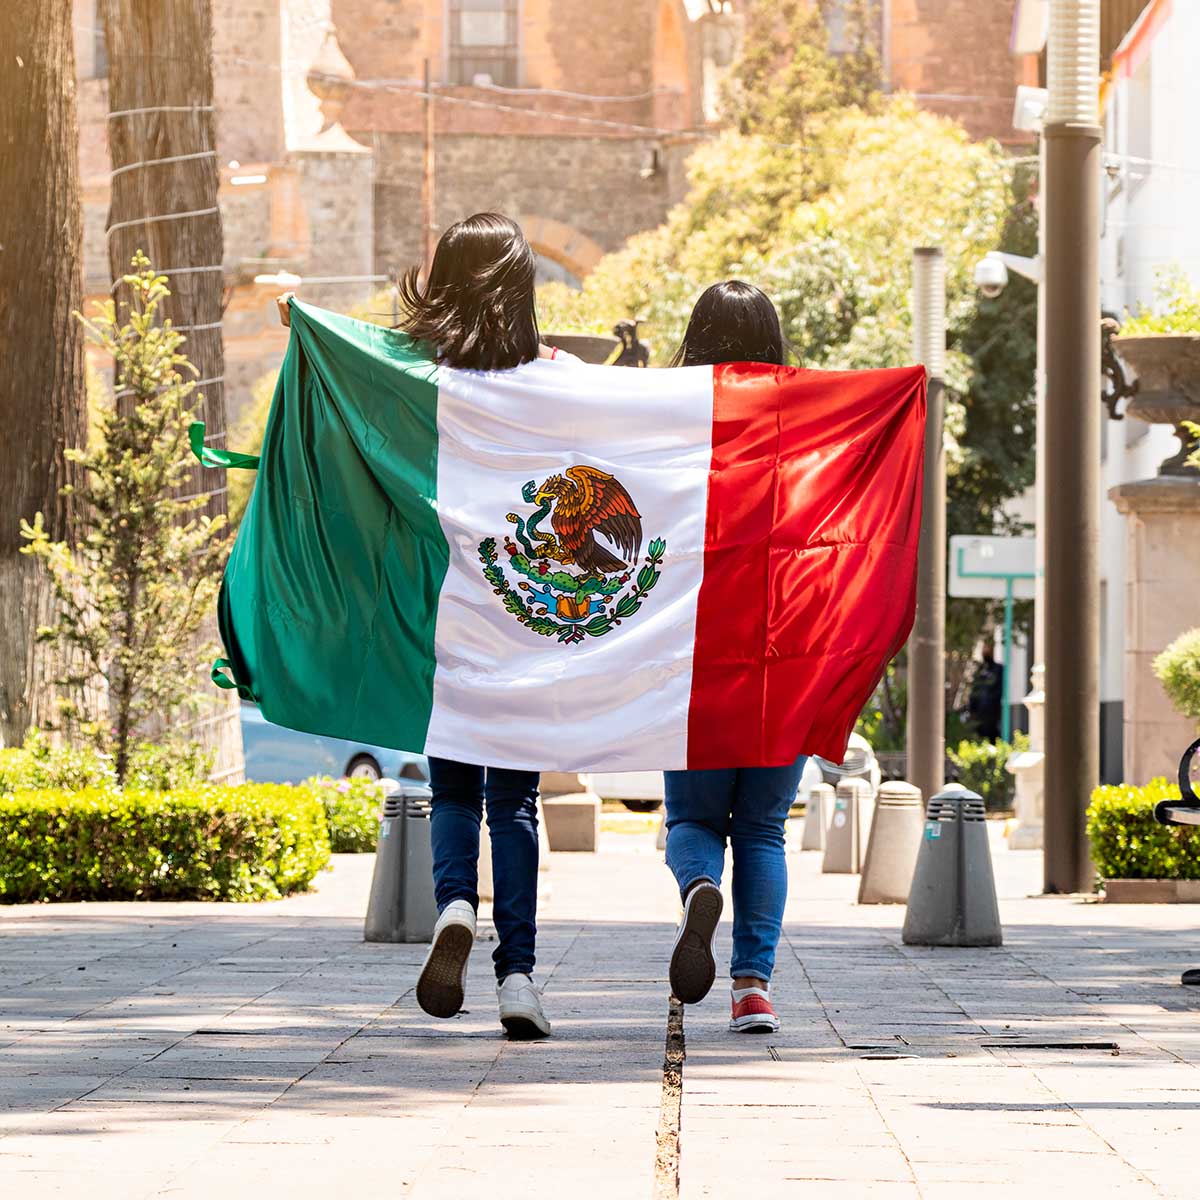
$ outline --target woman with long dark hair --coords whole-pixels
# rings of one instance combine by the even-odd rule
[[[665,772],[666,860],[679,885],[684,911],[672,951],[669,974],[672,991],[684,1003],[697,1003],[708,993],[717,975],[713,941],[724,903],[720,887],[727,841],[733,850],[733,943],[730,1029],[740,1032],[775,1032],[780,1026],[768,994],[787,893],[785,825],[798,788],[805,761],[804,757],[787,766]],[[714,365],[723,362],[758,362],[781,365],[785,362],[785,343],[776,309],[762,290],[733,279],[709,287],[697,301],[672,366]]]
[[[485,808],[491,841],[494,889],[493,916],[498,942],[493,954],[501,1023],[511,1038],[534,1038],[548,1036],[550,1029],[533,976],[535,957],[538,854],[537,807],[539,772],[490,767],[431,757],[433,875],[439,918],[416,987],[419,1006],[433,1017],[452,1018],[462,1009],[469,954],[475,941],[481,821]],[[511,369],[538,358],[579,361],[540,342],[535,312],[535,257],[519,226],[507,216],[482,212],[451,225],[440,238],[427,278],[422,284],[418,267],[408,271],[399,284],[403,316],[398,328],[426,346],[434,361],[452,368],[495,371]],[[286,297],[280,298],[280,314],[288,325]]]

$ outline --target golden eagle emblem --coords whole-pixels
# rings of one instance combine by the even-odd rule
[[[522,487],[522,500],[537,507],[527,516],[509,512],[505,519],[516,528],[503,542],[510,570],[520,578],[514,590],[500,562],[495,538],[487,538],[477,547],[485,577],[508,611],[532,631],[570,645],[605,634],[636,613],[659,578],[666,547],[665,539],[652,539],[641,567],[642,517],[627,489],[610,473],[579,464],[546,479],[540,486],[531,480]],[[549,517],[551,532],[539,527]]]

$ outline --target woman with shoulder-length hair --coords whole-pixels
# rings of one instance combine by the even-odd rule
[[[684,910],[672,951],[669,974],[672,991],[683,1003],[698,1003],[709,991],[717,975],[713,941],[723,906],[721,883],[727,841],[733,851],[733,950],[731,962],[731,1029],[738,1032],[775,1032],[780,1026],[768,993],[787,893],[785,826],[807,760],[803,756],[789,766],[669,771],[665,773],[666,859],[680,889]],[[742,281],[730,280],[709,287],[696,303],[672,366],[713,365],[724,362],[755,362],[784,365],[786,348],[775,306],[761,290]]]
[[[499,942],[493,954],[501,1024],[511,1038],[547,1037],[551,1028],[543,1010],[540,991],[534,983],[538,862],[537,799],[540,773],[479,765],[431,757],[433,875],[439,918],[416,987],[419,1006],[433,1017],[451,1018],[461,1011],[469,956],[475,940],[481,822],[485,808],[491,840],[494,887],[493,918]],[[519,226],[507,216],[482,212],[451,225],[439,240],[427,279],[421,284],[418,267],[407,272],[399,285],[404,315],[398,328],[426,346],[435,362],[452,368],[490,371],[510,369],[538,358],[578,361],[569,355],[541,344],[535,313],[535,258]],[[285,296],[280,313],[288,324]]]

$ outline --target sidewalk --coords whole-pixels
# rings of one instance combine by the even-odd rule
[[[996,850],[1006,945],[998,951],[927,951],[900,946],[901,909],[855,907],[856,878],[819,875],[819,855],[792,855],[792,893],[775,992],[785,1029],[770,1040],[729,1035],[724,989],[684,1013],[686,1049],[678,1114],[662,1084],[667,1012],[665,961],[678,904],[651,835],[607,834],[599,855],[554,855],[538,953],[556,1037],[545,1043],[508,1044],[499,1036],[486,940],[476,946],[465,1015],[438,1023],[418,1011],[411,993],[424,947],[367,945],[360,940],[370,856],[339,858],[317,893],[270,905],[77,905],[0,908],[0,1194],[19,1200],[66,1197],[93,1200],[241,1200],[245,1197],[473,1200],[527,1185],[539,1195],[727,1197],[756,1185],[772,1197],[1032,1197],[1065,1187],[1097,1197],[1194,1196],[1200,1128],[1200,997],[1177,986],[1180,969],[1200,962],[1200,910],[1183,906],[1109,906],[1028,896],[1040,885],[1040,856]]]

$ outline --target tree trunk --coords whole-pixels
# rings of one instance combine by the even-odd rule
[[[109,140],[113,171],[108,229],[110,270],[115,281],[128,271],[132,253],[141,248],[159,271],[169,276],[171,293],[163,313],[188,338],[183,349],[199,372],[197,414],[206,423],[209,446],[224,447],[226,424],[222,322],[223,298],[223,233],[218,201],[219,175],[213,106],[211,0],[104,0],[109,63]],[[242,749],[237,695],[212,690],[212,707],[191,734],[216,754],[215,776],[228,781],[242,778]],[[222,515],[227,512],[225,472],[196,468],[184,494],[207,494],[207,514]],[[119,286],[114,293],[119,303],[128,290]]]
[[[20,554],[19,520],[43,511],[52,538],[68,535],[69,506],[59,491],[73,476],[63,450],[82,444],[87,433],[82,331],[72,314],[82,304],[81,221],[71,0],[41,0],[36,5],[0,4],[0,232],[0,296],[6,297],[0,321],[0,745],[19,744],[28,728],[53,716],[53,663],[34,638],[36,627],[49,619],[52,605],[49,576],[40,562]]]

